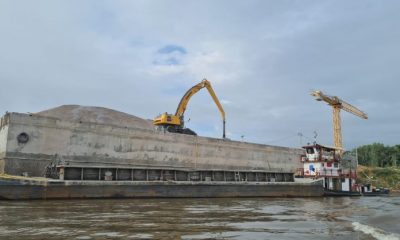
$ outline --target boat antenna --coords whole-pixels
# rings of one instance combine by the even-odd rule
[[[312,133],[314,133],[314,146],[317,142],[317,140],[318,134],[316,130]]]

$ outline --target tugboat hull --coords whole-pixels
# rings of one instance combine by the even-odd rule
[[[324,196],[349,196],[353,197],[358,196],[362,196],[360,192],[356,192],[342,191],[328,190],[324,190]]]
[[[367,192],[363,192],[362,195],[365,196],[386,196],[390,194],[390,190],[388,189],[384,189],[380,191]]]

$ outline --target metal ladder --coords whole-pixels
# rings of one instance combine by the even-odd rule
[[[240,172],[235,172],[235,181],[241,181],[241,177]]]

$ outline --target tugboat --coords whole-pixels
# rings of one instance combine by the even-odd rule
[[[322,179],[324,187],[324,196],[362,196],[356,183],[357,176],[356,167],[352,167],[352,161],[344,159],[341,155],[342,149],[320,145],[320,144],[315,143],[312,145],[308,145],[303,147],[307,153],[301,157],[301,161],[303,164],[303,168],[299,169],[299,176],[306,178]]]

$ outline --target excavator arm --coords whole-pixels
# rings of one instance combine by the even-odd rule
[[[219,110],[221,115],[221,117],[223,121],[223,138],[225,138],[225,124],[226,126],[225,112],[215,93],[209,82],[206,80],[209,83],[206,86],[207,89],[209,93],[213,99]]]

